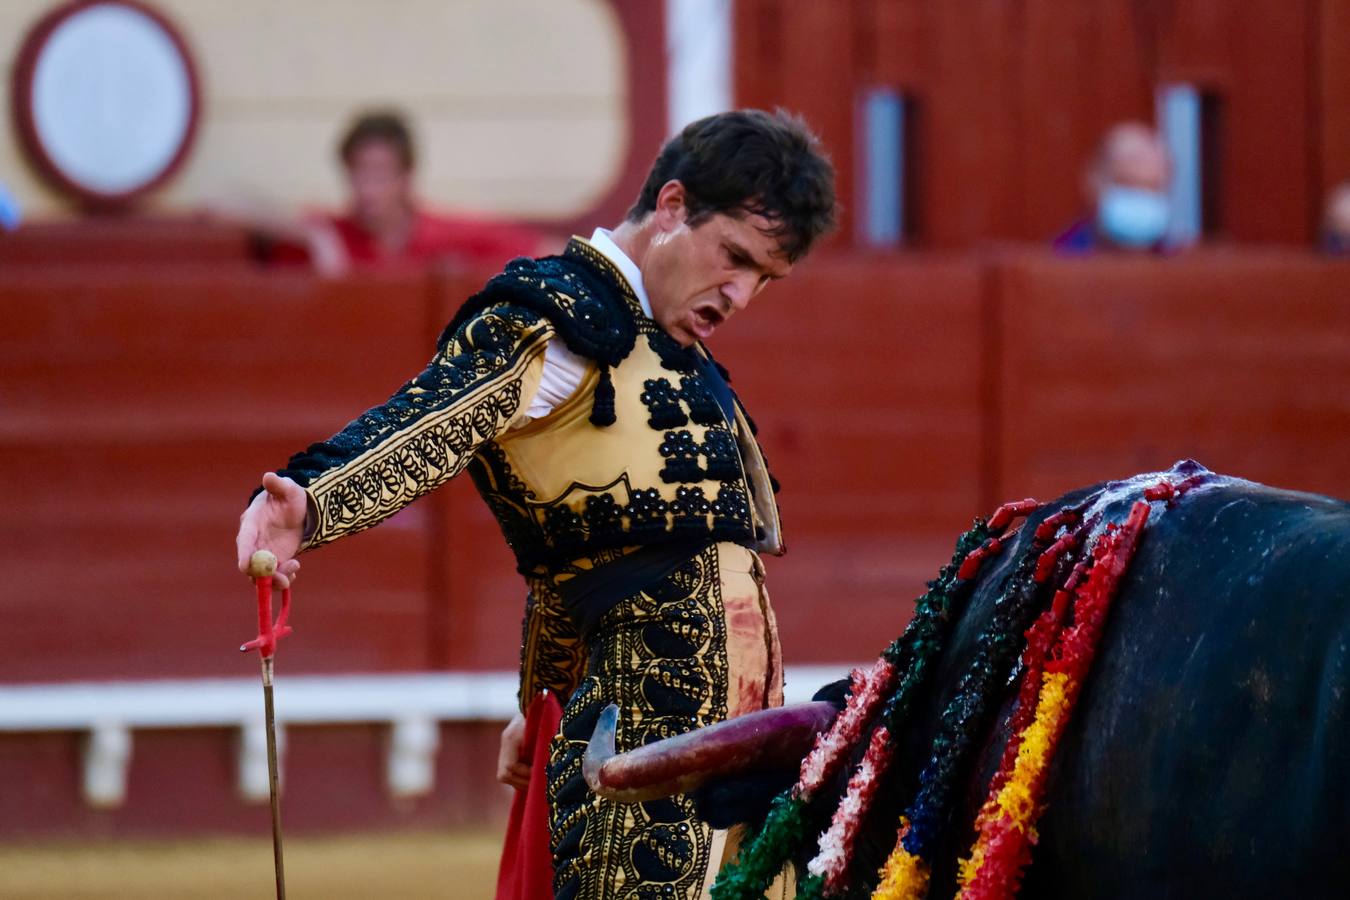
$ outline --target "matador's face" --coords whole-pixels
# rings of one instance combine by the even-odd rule
[[[770,281],[788,276],[793,266],[781,252],[777,238],[768,233],[773,224],[762,215],[714,213],[690,227],[682,186],[677,180],[666,184],[658,196],[655,218],[656,234],[641,263],[644,285],[650,297],[654,319],[683,347],[707,339],[734,314],[746,308],[750,302]]]

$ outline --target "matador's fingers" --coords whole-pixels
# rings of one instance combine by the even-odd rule
[[[501,774],[500,781],[515,788],[524,790],[528,785],[530,776],[530,768],[528,764],[518,762],[508,765],[505,771]]]
[[[277,571],[274,575],[274,584],[283,590],[293,584],[298,575],[301,565],[299,561],[295,559],[291,559],[282,563],[278,566]]]

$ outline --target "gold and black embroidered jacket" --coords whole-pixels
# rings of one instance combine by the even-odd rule
[[[774,488],[744,409],[725,385],[725,374],[700,347],[682,348],[644,314],[629,284],[605,257],[583,240],[574,239],[561,257],[516,260],[465,303],[444,332],[429,366],[382,405],[367,411],[332,438],[292,458],[284,471],[309,493],[314,520],[306,549],[371,526],[466,468],[499,523],[523,573],[537,576],[597,552],[673,540],[731,541],[775,554],[782,548]],[[545,417],[531,421],[524,415],[541,379],[546,342],[556,339],[592,363],[575,394]]]

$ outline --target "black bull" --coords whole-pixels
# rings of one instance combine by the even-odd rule
[[[1157,502],[1112,609],[1095,663],[1050,771],[1040,835],[1020,896],[1031,898],[1289,897],[1350,895],[1350,503],[1214,475],[1169,506]],[[1106,488],[1149,483],[1143,478],[1075,491],[1040,509],[984,570],[904,735],[857,846],[852,890],[865,896],[894,841],[899,814],[913,797],[917,774],[928,758],[940,714],[1006,581],[1040,519]],[[969,850],[971,823],[1005,742],[1012,687],[942,850],[935,854],[931,897],[952,895],[956,857]],[[1109,521],[1123,521],[1139,491],[1123,490],[1104,510]],[[719,800],[704,807],[722,810],[748,779],[703,787]],[[1168,474],[1174,482],[1201,469],[1185,463]]]

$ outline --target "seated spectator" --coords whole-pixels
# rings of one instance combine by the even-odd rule
[[[1068,254],[1085,254],[1107,250],[1135,252],[1162,252],[1170,218],[1170,204],[1166,193],[1171,164],[1166,148],[1154,129],[1140,123],[1130,122],[1116,125],[1107,132],[1084,176],[1083,189],[1091,214],[1081,219],[1055,239],[1053,249]]]
[[[416,153],[410,129],[402,116],[385,110],[360,114],[344,134],[337,149],[350,198],[346,210],[337,214],[317,213],[294,219],[263,214],[259,207],[243,213],[215,210],[216,215],[236,221],[252,229],[263,241],[263,259],[277,263],[309,263],[319,273],[337,277],[353,270],[450,261],[496,269],[513,257],[541,255],[557,248],[529,227],[482,218],[432,212],[417,200],[413,187]]]
[[[1326,202],[1323,221],[1322,246],[1326,253],[1334,255],[1350,255],[1350,181],[1346,181],[1331,191]]]

